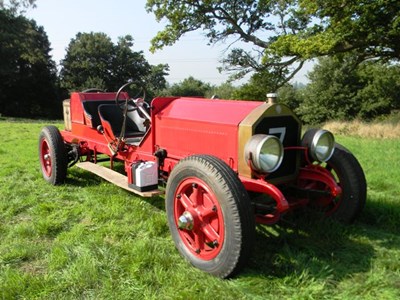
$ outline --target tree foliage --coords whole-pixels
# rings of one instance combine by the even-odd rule
[[[174,43],[186,33],[200,29],[204,32],[210,43],[233,41],[242,41],[252,45],[252,49],[233,48],[224,60],[225,70],[236,72],[236,76],[240,77],[249,72],[263,73],[268,72],[270,77],[275,76],[275,89],[291,79],[302,66],[305,61],[317,57],[352,51],[357,55],[357,63],[374,57],[387,60],[400,58],[400,0],[365,0],[343,1],[329,0],[325,1],[305,0],[246,0],[234,1],[220,0],[216,1],[202,0],[147,0],[147,10],[154,13],[158,21],[165,20],[167,26],[152,39],[152,51]]]
[[[303,57],[312,56],[331,55],[339,53],[350,52],[357,57],[357,61],[360,62],[371,58],[394,59],[398,60],[400,57],[400,2],[396,0],[364,0],[342,1],[329,0],[325,1],[301,0],[299,3],[301,13],[313,17],[311,24],[318,20],[318,23],[312,26],[313,31],[305,38],[300,35],[289,35],[276,43],[278,48],[281,43],[287,49],[283,53],[290,54],[299,55]]]
[[[247,100],[266,101],[268,93],[273,93],[277,92],[278,96],[278,101],[289,106],[292,110],[297,110],[301,103],[302,99],[301,94],[301,90],[305,87],[297,84],[292,85],[288,83],[282,86],[277,90],[274,89],[275,86],[269,74],[257,73],[252,76],[248,82],[237,88],[235,90],[233,93],[233,99]]]
[[[374,64],[369,62],[360,66],[357,71],[359,82],[362,87],[362,89],[357,90],[355,101],[361,105],[357,116],[363,119],[369,120],[381,115],[386,115],[392,112],[392,111],[400,109],[400,66],[396,65],[382,64],[384,63]]]
[[[5,0],[0,0],[0,9],[7,9],[12,13],[14,14],[23,13],[25,10],[26,9],[30,7],[36,7],[36,0],[9,0],[3,1]]]
[[[145,80],[146,81],[146,85],[147,99],[152,99],[160,94],[162,90],[166,88],[168,84],[166,79],[165,76],[168,76],[169,66],[165,64],[159,64],[157,65],[151,65],[151,69],[149,74],[148,75]]]
[[[227,99],[234,99],[234,93],[238,88],[239,87],[233,86],[231,82],[226,82],[216,86],[212,86],[210,90],[206,93],[206,98],[210,98]]]
[[[381,62],[366,62],[360,65],[357,64],[357,56],[351,55],[340,55],[335,57],[321,59],[314,69],[309,75],[311,82],[302,92],[301,96],[302,102],[297,111],[301,115],[303,120],[308,123],[320,123],[325,121],[334,119],[339,120],[347,120],[357,118],[368,120],[376,117],[382,114],[388,114],[394,109],[400,109],[400,66]]]
[[[303,97],[302,96],[303,92],[306,87],[305,85],[296,83],[292,85],[290,84],[286,84],[277,90],[279,104],[280,103],[286,104],[289,108],[290,108],[296,112],[300,107],[301,106]]]
[[[0,85],[0,113],[9,116],[34,117],[42,116],[54,117],[54,112],[59,104],[56,100],[56,70],[55,65],[49,54],[51,48],[46,34],[43,28],[37,25],[35,21],[26,18],[22,16],[16,16],[9,10],[0,10]]]
[[[66,56],[61,63],[62,68],[60,72],[61,82],[62,86],[69,90],[82,90],[95,87],[112,91],[116,91],[121,85],[131,79],[139,85],[151,90],[151,91],[164,88],[166,84],[165,75],[167,75],[168,65],[163,65],[151,66],[147,61],[141,51],[136,52],[132,50],[133,44],[133,38],[128,35],[124,37],[120,37],[116,44],[113,43],[110,37],[103,33],[95,33],[78,33],[74,39],[72,39],[68,47]]]
[[[207,93],[211,90],[211,85],[195,78],[191,76],[189,76],[189,77],[178,83],[176,83],[169,87],[168,89],[164,90],[163,95],[170,96],[188,96],[201,97],[205,97]]]
[[[276,87],[275,83],[274,78],[269,72],[265,71],[266,72],[260,72],[253,74],[248,82],[244,84],[236,90],[233,94],[234,99],[248,100],[252,100],[265,101],[267,93],[272,93],[276,91]]]

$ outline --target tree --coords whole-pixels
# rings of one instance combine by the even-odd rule
[[[386,0],[376,1],[372,0],[340,1],[330,0],[326,1],[302,0],[299,3],[300,8],[298,9],[303,15],[312,17],[315,19],[309,23],[314,24],[316,18],[320,23],[309,27],[313,31],[305,30],[305,37],[301,34],[291,34],[280,38],[275,45],[278,49],[281,44],[286,50],[282,52],[286,55],[297,55],[303,57],[312,57],[326,55],[331,55],[350,52],[357,57],[357,62],[359,63],[367,59],[378,58],[385,60],[392,59],[398,60],[400,57],[400,24],[399,20],[400,14],[400,2],[395,0]]]
[[[358,67],[357,72],[359,82],[364,87],[356,92],[355,101],[361,105],[357,115],[359,117],[367,120],[372,119],[378,116],[391,113],[391,111],[400,109],[400,66],[382,63],[374,63],[368,62]]]
[[[400,66],[381,62],[366,62],[360,65],[357,64],[357,55],[344,54],[334,57],[321,59],[314,69],[309,75],[311,82],[303,91],[303,100],[297,111],[305,122],[314,124],[334,119],[339,120],[348,120],[356,118],[366,119],[366,120],[374,118],[382,114],[389,114],[391,110],[400,108],[400,96],[398,92],[400,88]]]
[[[305,87],[305,85],[296,83],[292,85],[293,84],[285,84],[285,85],[278,89],[278,102],[281,103],[285,104],[289,107],[296,112],[298,112],[297,111],[301,105],[303,100],[303,94]]]
[[[237,87],[233,86],[231,82],[226,82],[224,83],[223,83],[218,86],[214,86],[206,93],[206,97],[208,98],[212,98],[212,97],[220,99],[234,99],[233,96],[234,92],[238,89]]]
[[[249,100],[255,100],[262,101],[266,99],[266,94],[276,92],[276,87],[274,77],[270,76],[270,72],[259,72],[252,75],[248,83],[243,84],[241,87],[236,90],[233,94],[234,99]]]
[[[271,81],[271,77],[266,74],[260,73],[256,73],[251,77],[249,81],[238,88],[234,91],[233,96],[234,99],[249,100],[266,101],[268,93],[277,93],[279,103],[287,104],[291,109],[295,110],[299,107],[302,100],[301,94],[302,86],[296,85],[298,84],[292,85],[287,83],[281,87],[277,90],[274,89],[275,83]]]
[[[0,9],[7,9],[14,14],[23,13],[25,10],[26,9],[30,7],[36,7],[36,0],[7,0],[9,1],[0,0]]]
[[[114,54],[114,46],[110,38],[105,33],[78,33],[75,39],[72,39],[67,48],[67,52],[65,57],[61,62],[62,67],[60,72],[61,86],[69,90],[83,90],[89,88],[97,87],[102,89],[106,88],[111,79],[112,67],[112,57]],[[102,86],[92,86],[93,83],[102,83]]]
[[[60,110],[60,104],[56,100],[56,71],[55,64],[50,57],[50,44],[43,27],[37,26],[36,22],[28,19],[22,16],[17,16],[9,10],[4,9],[0,11],[0,85],[0,113],[4,115],[17,117],[56,117],[55,111]]]
[[[120,37],[116,45],[105,33],[78,33],[68,46],[66,56],[61,63],[62,68],[60,72],[61,82],[62,86],[69,90],[82,90],[95,87],[112,91],[116,91],[121,85],[129,80],[133,80],[137,85],[151,90],[164,88],[166,84],[164,76],[167,75],[168,65],[163,65],[151,66],[144,57],[142,51],[136,52],[132,50],[133,44],[133,38],[128,35],[124,37]]]
[[[153,99],[154,97],[159,95],[167,86],[167,82],[165,78],[168,75],[169,67],[167,64],[160,64],[156,65],[152,65],[150,74],[146,77],[145,81],[148,88],[147,91],[147,98],[149,99]]]
[[[173,84],[170,88],[165,91],[164,92],[165,95],[174,96],[188,96],[201,97],[205,97],[207,93],[211,90],[211,88],[210,84],[206,83],[191,76],[178,83]]]
[[[147,0],[146,10],[154,13],[157,21],[166,20],[166,27],[153,38],[151,51],[173,44],[186,33],[200,29],[203,31],[211,44],[229,41],[241,41],[252,45],[252,51],[235,47],[223,61],[225,70],[236,72],[236,76],[241,77],[250,71],[272,75],[276,83],[275,89],[291,79],[301,68],[306,60],[322,56],[353,51],[357,56],[357,64],[369,58],[392,59],[398,60],[400,56],[400,0],[383,0],[379,1],[369,0],[340,1],[332,0],[321,1],[309,0],[273,0],[267,1],[259,0],[219,1],[197,0]]]
[[[359,106],[354,100],[357,90],[361,88],[355,69],[357,64],[355,56],[339,56],[332,58],[326,58],[320,59],[318,63],[308,75],[311,82],[304,91],[304,100],[298,111],[302,118],[307,123],[315,124],[323,122],[327,120],[336,119],[344,120],[354,118],[357,113]]]

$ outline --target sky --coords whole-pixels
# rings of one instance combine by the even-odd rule
[[[133,51],[143,51],[145,57],[150,64],[168,64],[170,68],[169,76],[165,77],[169,83],[177,83],[190,76],[208,83],[218,85],[228,80],[229,74],[225,73],[219,73],[217,69],[221,65],[219,62],[223,56],[228,44],[207,45],[207,40],[200,30],[187,34],[172,46],[166,47],[153,54],[149,52],[150,41],[166,23],[158,23],[154,15],[146,12],[145,7],[146,0],[114,0],[110,1],[102,0],[36,0],[37,8],[29,9],[26,16],[35,20],[39,26],[43,26],[53,49],[51,53],[55,62],[59,64],[66,54],[66,49],[68,45],[78,32],[102,32],[107,34],[115,44],[119,36],[131,35],[134,39]],[[305,68],[302,72],[295,77],[293,81],[306,82],[305,75],[309,68]]]

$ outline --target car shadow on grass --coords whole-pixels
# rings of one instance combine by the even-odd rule
[[[96,175],[86,171],[81,170],[75,167],[68,170],[68,174],[65,183],[69,185],[80,187],[85,187],[97,185],[104,181],[103,179]]]
[[[318,214],[308,214],[292,217],[274,226],[257,225],[255,248],[250,262],[242,275],[251,277],[254,275],[280,278],[303,275],[307,278],[338,281],[352,274],[369,271],[371,265],[371,261],[375,256],[375,251],[372,246],[358,238],[360,227],[345,226],[331,220],[322,219]]]
[[[373,230],[378,230],[387,232],[395,235],[400,236],[400,203],[396,202],[383,201],[381,200],[372,198],[367,201],[367,204],[360,217],[359,222],[368,226]]]
[[[80,187],[84,187],[95,186],[107,181],[96,175],[90,172],[85,171],[78,168],[72,168],[68,170],[68,175],[65,183],[69,185]],[[149,203],[157,209],[165,211],[165,201],[163,196],[155,196],[148,198],[142,198]],[[140,197],[131,192],[125,190],[121,188],[121,191],[123,191],[130,195],[137,197]],[[121,166],[117,166],[116,171],[120,171],[122,173],[123,169],[121,169]],[[113,186],[110,182],[109,184]]]

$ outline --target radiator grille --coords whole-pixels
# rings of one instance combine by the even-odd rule
[[[274,135],[281,139],[284,147],[298,146],[300,142],[301,127],[297,120],[292,116],[278,116],[274,117],[266,117],[257,124],[254,131],[254,134],[267,134]],[[267,176],[267,181],[276,182],[283,181],[290,177],[294,176],[298,173],[300,154],[299,156],[299,151],[288,150],[290,151],[285,151],[282,163],[279,169]]]

